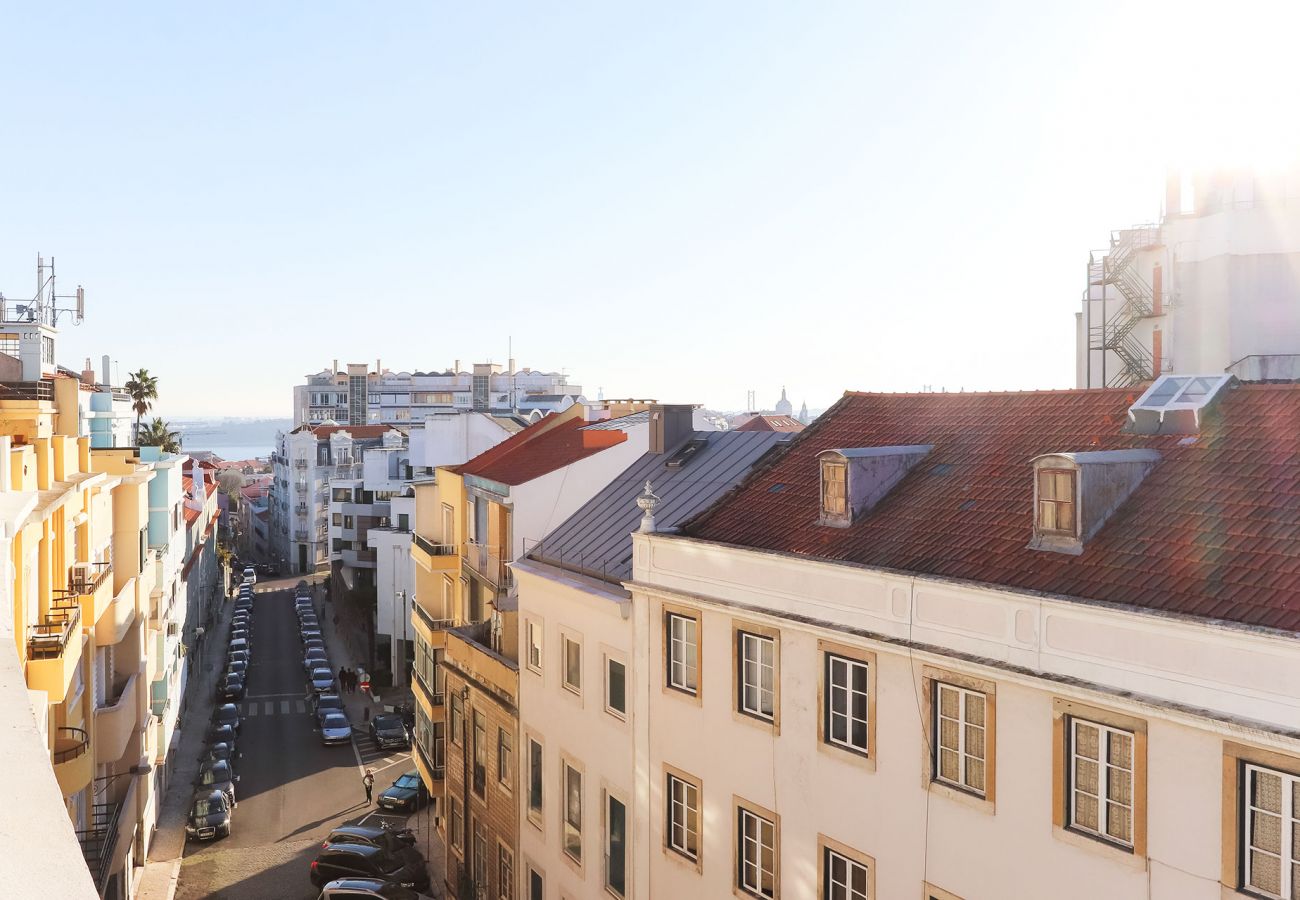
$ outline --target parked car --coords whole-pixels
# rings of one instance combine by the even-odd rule
[[[232,753],[236,751],[236,741],[237,735],[234,727],[228,724],[220,724],[214,722],[210,727],[207,736],[208,743],[214,746],[219,743],[223,743],[229,746]]]
[[[310,880],[316,887],[339,878],[354,876],[377,878],[421,891],[427,891],[430,882],[425,864],[405,860],[390,854],[378,847],[358,844],[331,844],[322,849],[310,865]]]
[[[330,668],[323,667],[319,667],[312,670],[310,674],[310,679],[313,690],[318,693],[331,692],[335,685],[334,674]]]
[[[428,896],[397,884],[374,878],[357,878],[336,879],[324,885],[317,900],[351,900],[355,898],[372,897],[384,900],[432,900]]]
[[[382,808],[413,812],[428,803],[429,795],[417,771],[413,770],[405,773],[379,795],[377,803]]]
[[[378,847],[392,855],[401,857],[406,860],[418,860],[423,861],[423,857],[415,846],[415,837],[410,828],[395,829],[383,826],[365,825],[340,825],[331,831],[322,843],[322,849],[337,845],[354,844]]]
[[[352,731],[351,724],[343,713],[336,711],[330,711],[320,718],[320,729],[322,742],[327,745],[347,743],[351,741]]]
[[[304,657],[304,671],[310,673],[313,669],[325,667],[329,667],[329,660],[325,652],[319,649],[313,649],[307,651]]]
[[[200,766],[210,762],[225,761],[231,765],[232,770],[236,769],[235,762],[236,754],[232,745],[222,742],[218,742],[209,747],[206,754],[202,755],[199,760]]]
[[[232,654],[242,651],[251,652],[251,648],[248,641],[242,638],[232,638],[229,643],[228,648],[228,654]]]
[[[245,611],[241,611],[236,613],[232,620],[232,630],[240,628],[251,630],[253,622],[251,613]]]
[[[234,703],[225,703],[218,706],[214,711],[212,717],[213,723],[219,725],[230,725],[237,734],[240,730],[241,726],[238,708]]]
[[[235,806],[235,783],[238,779],[227,761],[222,760],[203,764],[194,782],[197,789],[207,791],[218,790],[222,792],[231,806]]]
[[[323,640],[321,632],[316,627],[302,630],[301,635],[301,639],[304,643],[311,639]]]
[[[237,701],[243,698],[245,691],[244,677],[241,673],[229,672],[224,678],[218,690],[218,697],[224,701]]]
[[[242,640],[246,642],[246,649],[251,650],[251,630],[245,625],[241,627],[233,627],[230,633],[230,640],[232,643],[237,640]]]
[[[231,834],[232,822],[231,811],[233,807],[221,790],[214,790],[195,791],[188,811],[186,829],[187,839],[210,840],[219,837],[227,837]]]
[[[256,583],[257,579],[257,574],[255,568],[251,566],[249,566],[243,569],[243,580],[245,584],[251,585]]]
[[[329,712],[341,712],[345,709],[341,696],[336,693],[321,693],[314,695],[313,710],[317,718],[318,724]]]
[[[246,682],[248,678],[248,662],[245,660],[237,660],[228,663],[226,670],[227,674],[235,673],[244,677]]]
[[[299,619],[300,629],[314,628],[319,630],[319,621],[317,616],[313,613],[311,614],[303,614]]]
[[[382,714],[373,717],[370,722],[369,729],[370,735],[375,744],[383,750],[392,747],[405,748],[409,747],[409,736],[402,718],[395,714]]]
[[[253,604],[251,597],[247,596],[242,596],[235,601],[235,608],[236,612],[243,610],[251,611]]]
[[[314,649],[324,651],[326,649],[323,641],[318,638],[313,638],[303,642],[303,647],[304,653]]]
[[[228,665],[236,661],[242,661],[246,663],[250,662],[251,656],[247,650],[241,650],[228,653],[227,661]]]

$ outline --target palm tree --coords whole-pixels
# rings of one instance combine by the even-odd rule
[[[138,446],[158,446],[166,453],[180,453],[182,445],[182,438],[180,432],[171,430],[170,425],[162,419],[156,417],[138,433]]]
[[[149,375],[147,369],[142,369],[137,372],[129,374],[129,379],[124,388],[133,400],[133,408],[137,415],[136,430],[138,443],[141,430],[142,417],[152,409],[152,401],[158,398],[157,378]]]

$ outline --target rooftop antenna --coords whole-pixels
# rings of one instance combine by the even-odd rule
[[[26,320],[40,322],[56,328],[60,314],[73,314],[75,325],[80,325],[84,319],[85,299],[83,286],[78,285],[74,294],[57,294],[55,260],[52,256],[47,264],[39,252],[37,258],[37,291],[34,300],[26,308]],[[70,301],[73,305],[59,307],[59,301]],[[23,315],[24,307],[16,307],[19,316]]]

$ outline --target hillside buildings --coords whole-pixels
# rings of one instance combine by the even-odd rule
[[[1300,378],[1300,192],[1300,169],[1272,176],[1247,170],[1204,173],[1186,182],[1174,175],[1167,184],[1164,215],[1160,222],[1113,231],[1108,248],[1090,255],[1081,311],[1076,314],[1076,382],[1079,387],[1130,386],[1166,373],[1197,374],[1229,372],[1247,380]]]
[[[458,359],[450,370],[439,372],[393,372],[382,367],[379,359],[372,371],[367,364],[350,364],[341,369],[336,359],[331,368],[309,376],[306,384],[293,387],[294,426],[331,424],[408,426],[420,422],[427,416],[461,410],[531,415],[534,420],[549,412],[560,412],[583,399],[581,386],[569,383],[566,374],[517,368],[512,358],[506,366],[490,363],[476,363],[464,372]]]

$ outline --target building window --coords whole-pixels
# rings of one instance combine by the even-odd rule
[[[545,900],[544,893],[544,882],[542,874],[538,871],[530,867],[529,870],[529,900]]]
[[[543,650],[542,643],[542,627],[540,623],[530,620],[526,624],[527,665],[533,672],[541,673],[542,669]]]
[[[487,896],[488,880],[488,870],[487,843],[485,829],[481,819],[474,819],[473,830],[472,869],[475,885],[482,888],[483,896]]]
[[[775,688],[776,644],[773,638],[738,630],[738,698],[739,710],[743,713],[769,721],[775,718]]]
[[[514,859],[512,851],[503,845],[498,844],[498,870],[497,875],[499,900],[513,900],[514,894],[514,884],[513,875]]]
[[[1242,771],[1244,789],[1241,793],[1241,820],[1243,828],[1242,869],[1242,887],[1273,898],[1292,898],[1300,887],[1300,806],[1300,777],[1284,772],[1246,763]]]
[[[449,723],[451,743],[455,746],[463,746],[463,701],[458,693],[452,692],[450,696],[450,719]]]
[[[529,777],[528,810],[529,816],[540,823],[543,810],[543,746],[531,737],[528,742],[529,746]]]
[[[668,847],[693,861],[698,861],[700,848],[699,840],[700,826],[700,788],[699,783],[669,772],[666,779],[667,809],[666,835]]]
[[[563,686],[574,693],[581,695],[582,680],[581,675],[581,644],[566,636],[562,638],[563,652]]]
[[[982,796],[986,794],[986,698],[984,694],[942,682],[934,682],[934,776],[937,780],[948,783]]]
[[[1037,496],[1038,503],[1037,518],[1038,530],[1042,533],[1066,535],[1072,537],[1076,536],[1075,494],[1076,472],[1069,469],[1044,469],[1037,471]]]
[[[606,657],[606,710],[621,719],[626,717],[626,668],[623,662]]]
[[[1134,734],[1097,723],[1075,718],[1070,720],[1070,827],[1129,848],[1133,846],[1134,783]]]
[[[625,896],[626,886],[626,809],[625,803],[606,793],[606,806],[605,810],[606,828],[604,855],[606,860],[605,887],[619,898]]]
[[[472,774],[473,790],[481,799],[485,798],[488,751],[486,740],[486,726],[484,718],[481,712],[473,710],[473,770]]]
[[[459,856],[463,853],[463,828],[464,824],[463,815],[463,808],[460,802],[455,796],[450,797],[449,836],[449,841],[452,848]]]
[[[777,833],[775,820],[764,815],[746,806],[737,806],[737,886],[742,892],[761,898],[774,898],[778,896],[776,868],[777,850]]]
[[[824,900],[870,900],[869,887],[869,870],[868,866],[828,847],[823,847],[823,868],[822,879]]]
[[[573,767],[566,761],[563,766],[563,793],[564,797],[563,826],[563,851],[575,861],[581,865],[582,859],[583,796],[582,791],[582,773]]]
[[[503,728],[498,728],[497,767],[497,776],[499,784],[508,789],[512,786],[512,744],[510,735]]]
[[[332,524],[335,526],[342,526],[343,522],[343,517],[341,513],[333,513],[332,516]]]
[[[667,646],[667,682],[669,687],[694,695],[698,694],[699,636],[698,619],[676,613],[667,613],[666,618]]]
[[[869,755],[870,669],[867,662],[828,652],[824,654],[825,661],[824,718],[824,740],[828,743],[865,755]]]
[[[823,518],[843,518],[847,516],[847,464],[842,461],[828,459],[821,462],[821,507]]]

